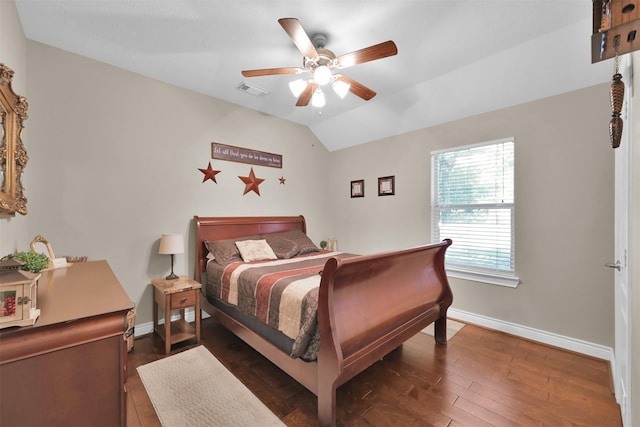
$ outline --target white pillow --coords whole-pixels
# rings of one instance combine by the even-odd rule
[[[235,242],[243,261],[247,262],[263,260],[275,260],[277,257],[272,249],[264,239],[260,240],[247,240]]]

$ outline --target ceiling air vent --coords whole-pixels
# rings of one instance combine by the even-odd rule
[[[266,90],[251,84],[245,82],[241,82],[237,87],[237,89],[248,94],[255,96],[261,96],[270,93]]]

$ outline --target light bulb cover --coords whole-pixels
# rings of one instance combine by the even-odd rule
[[[298,79],[289,83],[289,86],[291,91],[294,96],[294,97],[298,98],[302,92],[303,92],[307,85],[306,81],[302,79]]]
[[[335,92],[340,98],[344,99],[344,98],[349,91],[350,89],[350,84],[345,82],[341,80],[337,80],[332,83],[332,87]]]
[[[324,94],[321,89],[316,89],[312,97],[311,102],[314,107],[318,107],[319,108],[325,106],[325,98]]]
[[[330,82],[332,75],[331,70],[326,66],[322,65],[317,67],[314,71],[314,80],[318,85],[322,86],[327,84]]]

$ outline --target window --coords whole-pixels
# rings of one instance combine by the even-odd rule
[[[432,235],[434,242],[450,237],[454,244],[447,250],[446,269],[451,276],[514,287],[519,283],[514,270],[514,139],[508,139],[436,152],[432,152]]]

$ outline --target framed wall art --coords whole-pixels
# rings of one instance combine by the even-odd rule
[[[351,181],[351,198],[362,197],[364,197],[364,180],[353,180],[355,181]]]
[[[378,177],[378,196],[386,196],[395,194],[395,176],[389,176],[385,177]]]

